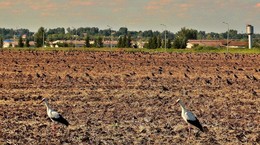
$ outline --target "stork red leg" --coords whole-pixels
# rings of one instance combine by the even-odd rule
[[[190,138],[191,130],[190,125],[188,122],[189,134],[189,140]]]
[[[56,127],[54,123],[52,126],[52,132],[53,136],[56,135]]]

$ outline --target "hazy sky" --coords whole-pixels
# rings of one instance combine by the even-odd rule
[[[41,26],[48,28],[66,27],[97,27],[101,29],[108,29],[107,25],[111,26],[113,30],[117,30],[121,27],[126,27],[130,30],[155,30],[162,31],[166,28],[159,24],[165,24],[168,30],[174,32],[178,31],[183,27],[191,28],[208,32],[223,32],[227,31],[227,25],[221,23],[224,21],[229,23],[231,29],[238,30],[239,33],[245,32],[246,24],[252,24],[255,28],[255,32],[260,33],[260,0],[0,0],[0,27],[11,28],[27,28],[32,31],[36,31]]]

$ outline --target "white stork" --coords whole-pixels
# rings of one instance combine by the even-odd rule
[[[69,125],[69,122],[65,119],[57,112],[51,109],[48,103],[48,99],[45,98],[44,97],[40,103],[44,102],[47,109],[47,114],[50,119],[54,122],[57,122],[63,124],[67,126]]]
[[[179,103],[182,109],[182,113],[181,115],[182,117],[185,121],[186,122],[188,123],[189,131],[189,137],[190,135],[191,130],[190,128],[190,124],[193,125],[199,129],[203,132],[204,132],[203,129],[203,128],[199,121],[194,114],[190,111],[186,109],[184,105],[180,99],[179,98],[176,102],[176,104]]]

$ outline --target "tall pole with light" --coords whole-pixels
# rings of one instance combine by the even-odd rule
[[[112,27],[108,25],[107,26],[110,30],[110,47],[112,50]]]
[[[166,50],[166,28],[167,28],[165,24],[160,24],[165,27],[164,34],[165,32],[164,36],[165,34],[165,39],[164,37],[165,41],[164,39],[165,43],[164,46],[165,44],[165,52]]]
[[[75,29],[75,35],[74,44],[74,48],[76,48],[76,44],[77,36],[77,29],[74,27],[71,28]]]
[[[16,27],[16,30],[14,32],[14,40],[13,47],[15,47],[16,38],[18,35],[18,27]]]
[[[45,34],[44,33],[45,33],[45,29],[43,28],[43,48],[45,44],[44,43],[45,43],[44,41],[45,37],[44,39]]]
[[[228,30],[227,34],[228,32],[227,37],[227,51],[228,53],[229,44],[228,46],[229,40],[229,32],[230,30],[229,23],[225,22],[222,22],[227,25],[228,29]]]

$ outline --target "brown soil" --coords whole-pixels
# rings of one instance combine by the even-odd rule
[[[77,144],[81,143],[86,144],[195,144],[260,144],[260,54],[216,54],[166,53],[92,52],[71,51],[67,52],[61,51],[15,51],[1,50],[0,56],[0,144]],[[188,141],[188,127],[181,117],[181,107],[174,104],[178,98],[182,99],[188,109],[192,111],[198,118],[206,131],[204,134],[194,127]],[[67,127],[56,125],[57,130],[53,133],[51,129],[54,124],[47,118],[45,104],[38,104],[43,97],[49,98],[51,107],[58,111],[70,122],[71,126]]]

